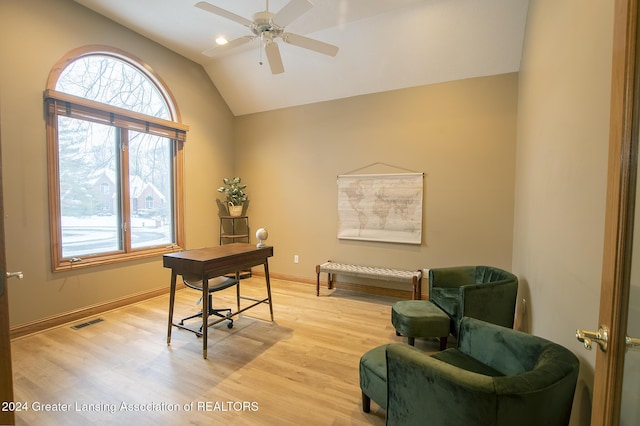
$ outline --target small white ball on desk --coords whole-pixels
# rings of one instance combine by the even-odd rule
[[[268,232],[266,228],[261,228],[256,231],[256,237],[259,241],[256,245],[257,248],[265,247],[266,246],[265,241],[267,240],[268,236]]]

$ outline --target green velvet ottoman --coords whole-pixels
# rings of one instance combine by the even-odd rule
[[[386,410],[387,402],[387,386],[386,347],[389,345],[383,345],[367,351],[361,358],[359,370],[360,376],[360,385],[362,392],[362,410],[367,413],[370,411],[370,402],[372,398],[380,407]]]
[[[415,337],[432,337],[439,338],[440,342],[440,351],[446,348],[447,340],[450,330],[450,317],[432,302],[424,300],[408,300],[396,302],[392,307],[392,323],[396,330],[396,334],[408,337],[408,343],[413,346],[415,342]]]

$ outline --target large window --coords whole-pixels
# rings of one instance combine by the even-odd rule
[[[47,116],[47,133],[49,152],[49,188],[53,271],[156,255],[174,250],[182,245],[182,181],[181,177],[182,147],[186,137],[187,127],[179,123],[177,111],[166,87],[139,61],[124,53],[110,48],[93,47],[72,52],[53,68],[44,94]]]

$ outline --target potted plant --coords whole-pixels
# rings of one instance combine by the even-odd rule
[[[226,198],[226,202],[228,206],[230,215],[233,216],[239,216],[242,214],[243,204],[248,199],[248,195],[244,191],[246,185],[241,184],[241,177],[235,177],[231,179],[227,178],[223,178],[223,182],[225,185],[218,188],[218,192],[225,194]]]

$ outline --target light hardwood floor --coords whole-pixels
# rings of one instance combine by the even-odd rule
[[[260,305],[242,314],[230,330],[222,323],[209,329],[208,360],[203,360],[201,339],[188,331],[173,329],[171,346],[166,345],[168,294],[99,315],[104,321],[76,330],[70,327],[77,322],[12,340],[15,401],[26,403],[28,410],[15,413],[17,425],[84,425],[88,424],[149,425],[201,425],[224,424],[257,425],[384,425],[384,412],[373,402],[370,414],[362,413],[358,368],[360,356],[370,348],[390,342],[400,342],[390,322],[391,306],[397,299],[342,290],[322,290],[320,298],[315,296],[315,288],[307,284],[271,279],[275,322],[270,322],[268,305]],[[199,310],[197,291],[185,289],[177,292],[175,318],[181,318]],[[241,281],[243,295],[265,296],[263,276]],[[214,307],[235,306],[235,289],[231,288],[215,294]],[[428,352],[437,350],[438,342],[417,339],[416,345]],[[71,411],[53,411],[66,408]]]

